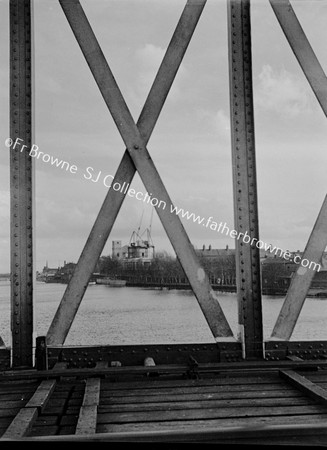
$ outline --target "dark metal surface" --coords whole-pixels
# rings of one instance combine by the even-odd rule
[[[142,365],[145,357],[152,357],[156,364],[187,364],[190,356],[194,357],[199,363],[232,362],[242,361],[242,354],[241,343],[222,342],[218,344],[197,344],[147,345],[119,345],[109,346],[53,347],[51,346],[47,349],[50,369],[58,361],[62,361],[67,363],[69,367],[93,367],[98,361],[119,361],[124,365]],[[265,343],[265,360],[270,361],[283,361],[289,356],[295,356],[307,360],[312,360],[327,359],[327,341],[270,341]]]
[[[287,369],[306,371],[318,371],[323,369],[324,374],[327,367],[327,359],[315,360],[307,360],[293,361],[289,360],[281,361],[270,361],[256,360],[235,362],[217,363],[198,363],[194,364],[195,358],[187,363],[175,364],[163,364],[152,366],[137,365],[135,366],[123,366],[115,361],[115,365],[105,366],[96,365],[92,367],[83,367],[71,368],[67,367],[67,363],[58,363],[51,369],[38,371],[34,369],[18,370],[11,370],[0,373],[0,382],[10,382],[24,380],[27,382],[38,379],[58,379],[65,378],[70,379],[74,378],[81,379],[86,379],[92,377],[108,377],[110,382],[121,381],[125,380],[134,382],[147,379],[151,373],[154,377],[167,377],[176,376],[182,379],[194,379],[194,375],[200,378],[203,377],[217,375],[225,377],[227,385],[234,377],[241,377],[256,376],[261,379],[261,376],[273,375]]]
[[[14,142],[20,138],[19,144],[11,147],[10,154],[11,221],[11,317],[13,366],[32,366],[33,309],[33,262],[32,207],[33,184],[32,159],[29,155],[29,149],[32,143],[32,91],[31,20],[31,9],[30,0],[10,0],[10,136]],[[27,146],[28,150],[22,148],[23,144]]]
[[[151,357],[157,365],[178,364],[188,364],[193,357],[198,363],[234,363],[242,360],[242,354],[241,343],[224,342],[217,344],[208,343],[204,344],[193,343],[195,344],[147,345],[79,346],[49,347],[45,350],[48,356],[47,361],[51,369],[59,361],[67,364],[69,368],[83,368],[94,367],[99,363],[118,361],[124,366],[132,366],[143,365],[145,357]],[[327,341],[271,341],[265,343],[265,360],[274,362],[284,361],[293,356],[303,360],[327,360]],[[41,361],[45,361],[43,356],[45,352],[41,338],[42,351],[37,350],[41,355]],[[43,370],[47,366],[39,364],[37,359],[37,368]]]
[[[228,4],[229,46],[230,101],[231,115],[233,178],[235,230],[239,233],[246,233],[250,237],[243,240],[243,234],[239,239],[235,238],[236,252],[236,268],[240,334],[243,345],[244,357],[263,357],[263,352],[262,314],[259,249],[255,246],[256,241],[251,245],[252,239],[259,240],[256,171],[253,98],[252,85],[251,30],[250,17],[250,0],[230,0]]]
[[[10,348],[0,348],[0,371],[6,370],[10,368],[11,366],[11,360],[10,362],[11,356],[11,352]]]
[[[265,359],[272,361],[280,361],[284,360],[288,356],[296,356],[305,360],[315,360],[323,359],[327,358],[327,340],[323,341],[271,341],[265,342]]]
[[[216,345],[212,344],[196,344],[148,345],[135,345],[91,346],[71,347],[67,346],[61,347],[55,347],[49,346],[47,350],[48,354],[49,368],[52,368],[57,361],[61,361],[67,363],[69,368],[79,368],[94,367],[98,362],[105,361],[112,362],[119,361],[123,366],[136,365],[142,365],[146,357],[152,357],[156,364],[188,364],[190,356],[194,357],[199,363],[220,362],[220,354],[223,354],[222,360],[226,361],[230,358],[238,356],[237,361],[241,356],[241,349],[239,343],[229,343]]]

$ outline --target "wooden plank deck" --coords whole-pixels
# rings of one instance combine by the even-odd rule
[[[13,438],[28,440],[67,440],[142,441],[189,441],[265,443],[327,444],[327,406],[309,394],[307,389],[302,389],[303,383],[323,395],[327,387],[327,370],[316,368],[292,372],[294,380],[300,374],[301,386],[292,382],[278,370],[258,371],[243,373],[232,371],[222,373],[202,373],[198,379],[190,379],[178,374],[153,377],[141,376],[134,380],[96,374],[95,370],[90,377],[78,377],[68,369],[62,371],[60,376],[55,370],[56,379],[23,381],[4,380],[0,381],[0,434],[2,440]]]

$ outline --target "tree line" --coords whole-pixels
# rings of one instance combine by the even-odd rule
[[[125,279],[131,283],[142,283],[179,284],[187,284],[188,281],[183,269],[177,257],[174,257],[164,252],[156,254],[155,258],[146,264],[139,262],[128,263],[117,258],[113,258],[110,256],[102,256],[99,261],[98,266],[98,272],[102,275],[110,277]],[[200,254],[198,257],[209,278],[211,283],[223,285],[235,285],[235,255],[226,255],[219,257],[205,257]]]

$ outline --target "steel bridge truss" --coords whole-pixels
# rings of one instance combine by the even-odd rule
[[[85,293],[88,283],[109,236],[126,194],[109,190],[107,194],[46,336],[36,338],[37,367],[41,369],[51,367],[60,360],[73,367],[92,367],[102,361],[122,361],[124,365],[140,364],[149,354],[159,363],[184,362],[191,355],[199,362],[237,361],[244,359],[322,359],[327,355],[327,341],[311,342],[289,342],[314,275],[314,270],[299,267],[293,279],[269,341],[264,342],[262,324],[262,308],[259,248],[236,240],[237,289],[239,312],[239,336],[235,337],[179,218],[168,210],[156,208],[162,224],[179,259],[217,344],[118,346],[85,347],[71,348],[63,345]],[[125,151],[112,183],[131,183],[137,170],[148,191],[168,204],[172,202],[147,148],[147,145],[207,0],[188,0],[176,28],[137,122],[135,123],[81,5],[78,0],[58,0],[124,143]],[[227,0],[228,13],[230,95],[235,229],[259,240],[252,73],[250,0]],[[11,288],[12,367],[17,368],[33,366],[33,173],[33,163],[28,151],[22,152],[18,149],[11,149],[10,162],[11,192]],[[33,142],[33,97],[32,12],[30,0],[10,0],[10,135],[12,139],[21,138],[30,148]],[[327,79],[288,0],[269,0],[286,38],[326,116],[327,114]],[[326,196],[302,257],[319,264],[327,243],[327,200]],[[0,350],[2,367],[7,368],[11,362],[6,348]]]

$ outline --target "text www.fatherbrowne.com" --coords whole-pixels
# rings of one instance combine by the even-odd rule
[[[212,216],[206,218],[199,216],[194,213],[170,204],[170,213],[197,224],[216,232],[228,235],[232,238],[239,240],[241,239],[245,243],[270,252],[270,253],[281,256],[288,261],[297,263],[303,267],[315,270],[319,272],[321,268],[320,264],[301,257],[297,254],[294,255],[288,251],[285,251],[280,248],[264,242],[254,237],[252,238],[247,232],[243,233],[229,228],[226,223],[214,221]],[[103,176],[100,170],[95,177],[93,167],[87,167],[84,171],[83,175],[84,179],[97,183],[101,180],[106,188],[119,192],[160,209],[167,209],[167,203],[154,197],[147,192],[136,191],[130,187],[129,183],[119,183],[117,182],[110,184],[110,180],[114,181],[114,176],[110,175]],[[11,137],[5,140],[5,146],[17,150],[19,149],[20,153],[24,151],[28,151],[30,156],[45,163],[49,163],[57,168],[73,174],[78,173],[78,167],[67,162],[40,151],[38,146],[34,144],[28,149],[28,146],[24,144],[22,139],[18,138],[14,141]]]
[[[241,239],[245,243],[258,248],[259,249],[264,249],[272,254],[278,255],[284,258],[288,261],[298,263],[303,267],[315,270],[319,272],[321,268],[321,264],[311,261],[311,262],[307,259],[301,259],[301,256],[297,254],[293,255],[290,251],[285,251],[279,247],[273,246],[255,238],[250,237],[247,232],[243,233],[229,228],[226,223],[214,221],[212,216],[207,218],[196,215],[192,212],[171,205],[171,212],[179,216],[188,220],[191,220],[195,223],[203,226],[212,230],[229,236],[238,240]]]

